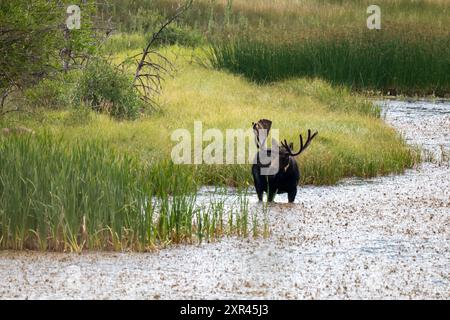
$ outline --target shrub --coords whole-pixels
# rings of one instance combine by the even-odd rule
[[[104,60],[95,60],[90,62],[84,71],[79,80],[75,90],[75,99],[89,106],[95,111],[106,113],[115,118],[122,119],[133,119],[137,117],[142,106],[142,102],[137,91],[132,86],[131,79],[120,70]]]
[[[36,0],[31,2],[27,0],[2,1],[0,3],[0,97],[6,97],[8,93],[18,88],[25,89],[36,85],[40,80],[53,78],[61,69],[61,59],[57,58],[57,53],[68,47],[73,56],[82,56],[94,52],[97,42],[96,31],[92,26],[94,19],[97,28],[102,20],[100,17],[94,18],[97,11],[97,4],[92,0],[80,2],[83,25],[82,29],[70,33],[70,37],[65,37],[60,24],[66,19],[66,13],[62,6],[68,1],[58,1]],[[44,89],[43,95],[48,96]],[[71,61],[67,66],[73,66]]]
[[[34,86],[25,90],[24,95],[27,105],[32,108],[37,107],[43,107],[53,109],[58,109],[62,107],[70,104],[70,96],[71,86],[60,77],[57,79],[45,79],[41,81]]]

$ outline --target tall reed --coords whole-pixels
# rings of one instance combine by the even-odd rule
[[[122,250],[126,249],[145,250],[174,243],[190,242],[215,239],[221,235],[222,218],[227,214],[219,201],[211,201],[206,207],[196,205],[196,186],[190,173],[168,162],[164,162],[146,167],[133,157],[120,154],[95,141],[68,143],[44,133],[34,136],[12,136],[0,139],[0,249],[32,249],[66,251],[79,251],[86,249]],[[246,211],[246,207],[235,207]]]
[[[445,95],[450,93],[450,37],[445,35],[439,36],[387,34],[380,32],[365,32],[338,37],[326,36],[282,43],[263,40],[256,40],[244,37],[231,40],[218,41],[212,44],[209,59],[216,68],[229,70],[235,73],[241,74],[252,80],[259,82],[270,82],[295,77],[318,77],[329,81],[334,84],[343,84],[355,89],[374,90],[386,93],[427,94]]]

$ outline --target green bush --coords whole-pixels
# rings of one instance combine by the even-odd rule
[[[69,48],[74,57],[94,53],[97,42],[96,31],[92,28],[93,20],[98,27],[103,19],[96,17],[97,5],[93,0],[78,2],[81,8],[81,18],[83,26],[80,30],[74,30],[70,32],[70,37],[65,37],[62,31],[62,24],[66,18],[65,6],[70,1],[58,1],[36,0],[31,2],[27,0],[2,1],[0,3],[0,97],[17,88],[25,89],[36,85],[43,79],[51,79],[62,70],[61,65],[62,61],[57,55],[65,48]],[[57,84],[49,82],[36,89],[37,99],[51,97],[52,90],[57,90]],[[73,66],[72,61],[69,66]]]
[[[37,106],[42,107],[57,108],[61,105],[60,103],[64,96],[62,93],[63,88],[54,81],[46,79],[40,82],[35,86],[25,91],[24,93],[27,103],[30,107],[35,107]]]
[[[30,108],[41,107],[53,109],[58,109],[65,106],[70,105],[71,84],[65,81],[61,76],[56,79],[46,79],[42,80],[34,86],[29,88],[25,90],[24,95],[27,104]]]
[[[77,84],[75,90],[75,99],[89,106],[95,111],[110,114],[113,118],[123,119],[133,119],[137,117],[142,106],[143,106],[138,93],[132,86],[131,79],[120,70],[104,60],[94,60],[88,64]]]

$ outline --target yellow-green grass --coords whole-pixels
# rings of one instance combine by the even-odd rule
[[[248,129],[253,121],[263,118],[272,119],[274,128],[280,129],[280,137],[293,141],[298,148],[298,136],[309,128],[319,131],[319,136],[313,142],[308,151],[298,158],[302,174],[302,183],[321,184],[333,184],[348,176],[371,177],[382,174],[399,173],[413,165],[417,159],[416,154],[407,147],[397,132],[379,119],[379,110],[363,97],[352,93],[344,87],[333,87],[323,81],[315,79],[296,79],[269,85],[258,85],[238,76],[204,67],[192,62],[194,56],[202,56],[201,50],[194,51],[171,46],[166,52],[171,57],[177,56],[176,62],[177,72],[164,82],[164,92],[160,100],[160,111],[140,118],[135,121],[116,121],[105,115],[91,114],[91,120],[86,123],[73,121],[76,116],[73,111],[42,112],[42,122],[36,122],[35,117],[22,118],[23,123],[38,130],[45,128],[71,141],[82,140],[100,140],[124,153],[135,155],[146,163],[156,163],[170,159],[171,150],[175,143],[169,138],[174,129],[183,128],[193,131],[194,121],[202,121],[204,129],[217,128],[223,131],[236,128]],[[199,165],[195,166],[184,166],[186,170],[194,175],[197,184],[233,185],[244,186],[251,184],[250,165]],[[132,52],[124,52],[115,58],[118,62]]]

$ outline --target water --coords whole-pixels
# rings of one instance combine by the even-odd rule
[[[408,143],[419,146],[431,153],[438,161],[442,158],[442,150],[450,150],[450,103],[445,101],[428,102],[426,101],[410,102],[396,101],[387,101],[385,102],[379,102],[383,109],[383,114],[387,121],[395,126],[404,136]]]
[[[58,253],[0,252],[0,298],[122,298],[153,299],[187,298],[310,299],[346,298],[369,299],[409,298],[416,299],[450,299],[450,163],[444,159],[431,162],[426,162],[402,175],[394,175],[367,180],[347,179],[338,185],[318,187],[310,186],[299,188],[295,204],[288,204],[286,195],[277,195],[277,203],[269,205],[269,223],[272,235],[267,239],[224,238],[219,242],[197,245],[182,245],[148,254],[130,253],[85,253],[81,255],[71,255]],[[450,103],[385,101],[383,110],[386,121],[400,131],[409,143],[418,145],[438,157],[450,147]],[[231,206],[240,196],[230,188],[227,195],[216,195],[214,188],[203,188],[198,196],[199,204],[207,203],[212,196],[221,197]],[[263,210],[254,192],[250,190],[248,196],[250,214]]]

